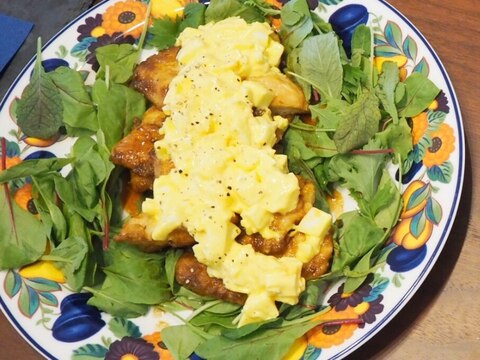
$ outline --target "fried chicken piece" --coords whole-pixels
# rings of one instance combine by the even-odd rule
[[[177,262],[175,272],[175,280],[181,285],[197,294],[204,296],[212,297],[236,304],[244,304],[247,298],[246,294],[235,292],[227,289],[221,279],[210,277],[207,272],[207,267],[196,259],[193,253],[187,252],[181,256]]]
[[[170,83],[174,77],[179,73],[179,67],[176,57],[180,47],[173,47],[168,49],[161,51],[156,54],[151,56],[137,66],[131,83],[134,88],[145,95],[147,99],[160,109],[163,107],[163,103]]]
[[[139,247],[142,251],[149,252],[156,252],[168,246],[175,247],[188,247],[194,245],[195,241],[185,228],[181,227],[174,230],[168,235],[167,241],[156,241],[152,239],[153,224],[145,214],[139,214],[139,215],[131,218],[125,223],[120,232],[115,239],[117,242],[126,242]]]
[[[304,114],[309,112],[309,105],[301,88],[289,78],[285,75],[281,73],[270,73],[263,75],[251,77],[247,79],[261,84],[271,91],[275,95],[269,107],[273,115],[280,115],[285,117],[297,114]]]
[[[163,103],[171,80],[179,73],[179,67],[176,57],[180,48],[178,47],[172,47],[151,56],[137,66],[135,70],[132,85],[135,89],[144,94],[153,104],[159,108],[163,108]],[[248,78],[248,80],[255,81],[263,85],[274,93],[274,97],[269,107],[274,115],[290,116],[289,115],[308,113],[308,103],[301,88],[298,85],[285,75],[280,73],[271,73],[267,74]]]
[[[134,191],[143,192],[152,188],[153,182],[158,173],[164,173],[167,168],[171,168],[169,164],[164,164],[158,160],[155,154],[154,143],[162,138],[159,132],[159,129],[163,123],[165,116],[161,111],[154,107],[150,107],[146,112],[142,120],[141,124],[134,127],[132,131],[118,143],[114,147],[110,158],[113,163],[124,167],[131,170],[131,184]]]
[[[249,235],[243,232],[236,240],[242,244],[251,244],[255,251],[268,255],[272,255],[279,256],[285,253],[286,250],[290,241],[288,234],[294,226],[298,224],[312,207],[315,200],[315,187],[312,181],[297,176],[299,182],[300,190],[300,196],[296,208],[286,214],[274,213],[274,218],[270,228],[278,234],[278,237],[266,239],[257,233]]]
[[[309,280],[318,278],[329,270],[333,252],[333,239],[331,231],[329,231],[323,240],[320,250],[311,260],[303,265],[301,274],[307,281]],[[305,234],[301,233],[295,233],[295,235],[291,238],[285,251],[281,256],[295,256],[298,244],[299,244],[305,241]]]

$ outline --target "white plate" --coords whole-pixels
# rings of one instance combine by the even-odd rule
[[[331,287],[324,300],[333,306],[332,319],[358,317],[362,317],[364,325],[350,324],[317,329],[296,342],[296,352],[289,359],[338,359],[345,356],[367,341],[393,318],[420,287],[441,252],[451,228],[460,198],[464,171],[464,136],[460,110],[452,85],[444,68],[435,52],[418,30],[401,14],[384,0],[370,0],[368,4],[369,21],[374,27],[377,43],[376,52],[378,56],[395,57],[401,66],[401,72],[423,71],[442,91],[435,108],[416,119],[414,125],[417,161],[421,160],[410,184],[405,184],[404,196],[411,198],[412,192],[433,189],[427,200],[437,205],[435,214],[428,213],[428,207],[420,205],[404,213],[403,228],[397,230],[387,247],[390,252],[384,266],[380,268],[371,281],[352,294],[340,295],[338,286]],[[92,314],[86,315],[91,327],[98,326],[99,332],[75,342],[60,341],[52,336],[51,328],[59,316],[73,310],[65,306],[60,308],[61,301],[71,294],[64,285],[48,279],[29,279],[20,275],[18,271],[0,272],[0,302],[3,312],[23,337],[46,358],[63,359],[84,355],[84,359],[102,359],[111,343],[126,333],[134,337],[154,335],[166,322],[172,324],[175,320],[152,311],[146,317],[132,320],[114,319],[105,314]],[[89,55],[88,47],[102,34],[102,18],[108,8],[121,1],[111,0],[97,5],[75,19],[44,46],[43,60],[56,59],[67,61],[70,67],[91,71],[90,65],[84,62]],[[8,156],[23,159],[40,151],[50,151],[58,156],[69,152],[69,141],[58,141],[51,144],[39,144],[18,134],[14,120],[13,104],[27,84],[34,64],[33,58],[15,81],[0,105],[0,116],[2,123],[0,134],[10,142]],[[353,0],[324,0],[322,15],[326,17],[346,5],[361,3]],[[417,227],[417,240],[413,241],[414,249],[406,250],[399,244],[414,231],[407,227],[423,216],[423,227]],[[128,349],[128,340],[124,340],[122,345]]]

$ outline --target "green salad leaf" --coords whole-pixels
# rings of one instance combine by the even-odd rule
[[[50,138],[58,133],[60,128],[63,124],[63,106],[60,93],[52,80],[47,74],[44,69],[41,62],[41,42],[38,38],[37,47],[37,57],[34,70],[30,81],[23,91],[16,108],[17,124],[25,135],[45,139]]]
[[[184,9],[184,14],[183,19],[179,17],[175,19],[169,17],[165,17],[154,20],[153,25],[149,30],[150,37],[146,39],[148,44],[154,46],[159,50],[163,50],[171,47],[175,45],[176,40],[181,32],[187,27],[196,28],[205,23],[205,16],[206,6],[200,3],[188,3]]]
[[[11,197],[7,184],[3,184],[0,188],[0,270],[16,268],[32,263],[39,259],[44,252],[47,244],[47,239],[41,223],[34,215],[20,208],[17,204]]]

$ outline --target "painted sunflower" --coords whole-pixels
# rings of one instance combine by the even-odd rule
[[[172,355],[163,342],[161,337],[161,333],[159,332],[152,333],[154,334],[144,336],[143,339],[154,346],[154,351],[159,354],[160,359],[163,360],[172,360],[174,359]]]
[[[434,131],[430,135],[432,141],[432,145],[427,149],[423,161],[424,165],[428,168],[442,164],[448,160],[451,154],[455,148],[455,140],[454,131],[452,127],[444,123],[439,126],[438,130]]]
[[[105,360],[159,360],[159,354],[154,351],[154,346],[143,339],[139,339],[131,337],[124,337],[120,340],[117,340],[111,344],[108,351],[105,356]]]
[[[125,35],[129,35],[135,38],[139,38],[143,29],[143,24],[146,17],[147,5],[143,2],[131,0],[129,0],[122,2],[118,2],[108,8],[103,16],[102,26],[105,30],[105,34],[112,35],[115,33],[121,33]]]
[[[350,323],[345,323],[339,324],[332,324],[320,325],[314,328],[307,333],[308,344],[309,343],[318,348],[329,348],[333,346],[337,346],[341,344],[352,336],[355,330],[359,327],[359,323],[354,322]],[[339,312],[333,309],[324,314],[320,315],[317,319],[321,319],[326,321],[359,319],[358,315],[352,307],[348,306],[345,310]]]

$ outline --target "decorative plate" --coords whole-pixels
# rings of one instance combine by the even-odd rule
[[[361,319],[361,321],[346,322],[317,327],[296,341],[288,356],[292,360],[305,359],[340,359],[366,342],[395,316],[419,288],[437,259],[446,241],[456,214],[461,192],[464,168],[464,137],[459,106],[450,80],[437,55],[419,31],[401,14],[384,0],[373,0],[366,2],[367,12],[342,14],[344,20],[355,21],[366,18],[374,31],[376,61],[380,63],[387,59],[395,62],[403,75],[420,72],[428,76],[442,91],[429,108],[411,119],[414,148],[406,162],[410,168],[404,179],[403,197],[405,205],[399,222],[385,248],[385,256],[379,259],[378,270],[354,293],[343,293],[343,285],[332,286],[324,297],[331,310],[323,315],[324,319]],[[61,274],[47,266],[0,272],[0,302],[3,312],[27,342],[48,359],[102,359],[109,352],[116,360],[133,353],[135,359],[168,359],[172,357],[162,344],[159,331],[162,327],[178,323],[177,319],[153,310],[145,317],[128,319],[109,316],[86,304],[89,295],[71,293],[63,283]],[[132,43],[139,40],[141,27],[124,35],[122,31],[144,21],[147,0],[106,0],[75,19],[44,46],[42,56],[46,70],[62,65],[83,70],[86,76],[99,68],[94,53],[99,46],[111,43]],[[64,155],[70,150],[71,142],[57,137],[46,141],[24,136],[15,124],[15,103],[28,83],[35,62],[33,58],[15,81],[0,105],[1,135],[6,138],[6,166],[49,154]],[[325,19],[335,12],[337,16],[351,4],[360,4],[358,0],[322,0],[318,10]],[[31,195],[28,183],[17,183],[15,202],[27,208]],[[175,12],[175,5],[191,1],[164,1],[165,8]],[[337,30],[348,32],[348,28]]]

